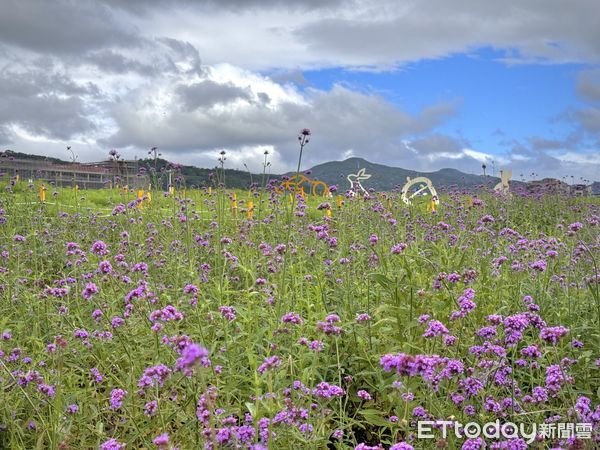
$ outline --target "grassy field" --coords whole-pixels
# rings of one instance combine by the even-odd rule
[[[425,201],[407,207],[396,193],[375,194],[370,198],[327,198],[296,198],[265,191],[235,192],[237,209],[232,207],[233,192],[219,189],[154,192],[137,201],[137,191],[47,189],[45,204],[39,201],[39,187],[18,183],[0,193],[0,433],[0,449],[238,448],[251,449],[361,449],[598,448],[600,436],[600,198],[525,197],[502,198],[488,192],[475,197],[447,192],[434,212]],[[418,420],[515,423],[530,427],[545,423],[589,424],[591,433],[526,441],[523,437],[493,439],[435,435],[433,439],[417,439]],[[248,200],[253,202],[252,218],[248,214]]]

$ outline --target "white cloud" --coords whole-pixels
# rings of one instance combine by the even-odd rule
[[[374,2],[363,0],[235,0],[211,1],[168,0],[168,14],[163,4],[145,0],[83,0],[74,7],[71,1],[58,0],[50,7],[41,0],[10,0],[0,19],[0,142],[16,150],[51,154],[64,158],[66,144],[72,145],[82,160],[98,159],[115,145],[124,157],[145,156],[148,148],[156,145],[172,160],[213,167],[220,148],[228,151],[228,166],[261,171],[264,149],[270,150],[274,173],[294,168],[297,152],[296,131],[309,127],[314,133],[305,155],[306,166],[356,155],[378,162],[431,171],[447,165],[476,173],[484,162],[533,168],[552,175],[567,170],[588,174],[600,173],[592,144],[577,152],[567,139],[533,138],[502,154],[487,152],[465,138],[442,134],[438,128],[459,113],[462,99],[444,98],[416,113],[403,110],[373,91],[362,92],[340,82],[325,90],[305,86],[302,69],[336,67],[382,70],[429,58],[438,58],[488,47],[504,55],[504,61],[557,63],[580,61],[591,64],[600,62],[600,3],[592,0],[529,2],[510,0],[503,2],[428,0],[381,0]],[[570,117],[584,137],[600,143],[598,102],[598,69],[584,71],[577,79],[577,91],[588,105],[572,110]],[[272,79],[259,72],[274,72]]]
[[[170,15],[158,10],[138,18],[138,28],[192,42],[210,65],[224,61],[258,70],[273,68],[306,68],[348,66],[361,67],[376,66],[388,68],[398,64],[429,58],[438,58],[487,46],[503,51],[507,62],[535,62],[600,61],[600,35],[595,18],[600,16],[600,4],[592,0],[576,0],[566,3],[561,0],[548,0],[544,3],[509,0],[500,3],[465,0],[450,2],[443,0],[380,0],[376,2],[362,1],[340,2],[338,6],[319,10],[291,8],[284,3],[279,7],[272,6],[232,9],[227,7],[208,9],[202,6],[176,7]]]
[[[349,149],[344,152],[343,152],[342,156],[343,160],[356,156],[354,149]]]
[[[463,149],[463,154],[474,159],[483,163],[489,163],[493,161],[500,164],[508,164],[508,160],[501,156],[482,152],[471,149]]]
[[[518,162],[524,162],[532,160],[530,159],[532,158],[523,155],[517,154],[512,154],[511,157],[513,161]]]
[[[556,158],[562,161],[572,163],[585,164],[600,165],[600,151],[596,151],[591,153],[581,153],[567,152],[560,155],[556,155]]]

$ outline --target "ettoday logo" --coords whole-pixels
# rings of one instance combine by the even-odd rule
[[[482,425],[474,422],[463,424],[459,422],[447,420],[438,421],[418,421],[417,426],[417,439],[430,439],[437,438],[436,434],[440,432],[443,439],[447,438],[449,432],[453,432],[457,438],[475,439],[481,437],[496,440],[502,439],[506,440],[519,438],[525,440],[528,445],[538,438],[547,439],[576,437],[580,439],[591,439],[592,424],[584,423],[530,424],[516,424],[511,422],[501,423],[498,419],[494,422],[488,422]]]

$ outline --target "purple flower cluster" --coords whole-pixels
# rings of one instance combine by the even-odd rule
[[[282,361],[280,357],[276,355],[272,355],[274,356],[267,357],[263,362],[257,369],[258,373],[262,374],[268,370],[271,370],[275,368],[280,366]]]
[[[110,403],[110,409],[114,410],[118,410],[122,407],[123,401],[127,393],[125,390],[118,388],[111,390]]]
[[[423,337],[432,338],[448,334],[449,332],[447,328],[440,321],[436,320],[430,320],[428,323],[428,329],[423,333]]]
[[[557,345],[559,339],[567,335],[569,331],[569,329],[565,327],[561,326],[555,327],[547,327],[543,328],[540,332],[539,337],[552,345]]]
[[[330,399],[336,397],[341,397],[346,394],[345,390],[340,387],[336,385],[327,383],[327,382],[322,381],[313,389],[312,394],[316,397],[318,397],[326,399]]]
[[[141,390],[143,393],[147,388],[156,386],[163,387],[166,380],[168,380],[171,374],[171,370],[167,366],[163,364],[157,365],[146,368],[141,378],[139,379],[138,386]]]
[[[333,324],[340,322],[340,317],[336,314],[328,314],[324,322],[317,322],[317,330],[329,335],[339,336],[345,331],[341,328]]]
[[[304,322],[303,321],[300,315],[293,312],[289,312],[282,316],[281,321],[284,323],[288,323],[300,325]]]
[[[181,357],[176,360],[174,370],[183,372],[188,377],[192,377],[193,369],[198,366],[208,367],[212,364],[208,357],[209,353],[207,349],[198,345],[193,343],[188,343],[180,353]]]
[[[236,311],[233,307],[229,306],[220,306],[219,308],[220,314],[221,312],[222,317],[229,321],[232,321],[236,319]]]
[[[475,296],[475,292],[472,288],[467,288],[459,298],[458,302],[460,310],[452,313],[449,320],[455,320],[459,318],[464,318],[469,314],[476,308],[476,304],[473,300]]]

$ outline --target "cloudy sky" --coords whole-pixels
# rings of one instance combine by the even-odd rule
[[[376,162],[424,171],[448,167],[481,174],[481,166],[512,169],[515,177],[550,176],[600,181],[600,2],[596,0],[400,0],[0,0],[0,148],[70,158],[65,146],[70,145],[81,161],[100,160],[114,147],[126,158],[145,157],[150,147],[157,146],[166,158],[176,162],[214,168],[219,151],[227,150],[227,167],[261,169],[263,152],[268,149],[275,173],[296,167],[298,130],[307,127],[313,132],[302,168],[355,155]]]

